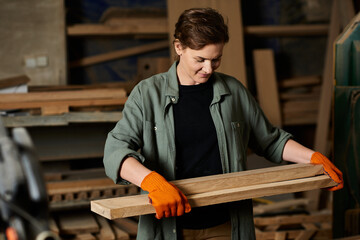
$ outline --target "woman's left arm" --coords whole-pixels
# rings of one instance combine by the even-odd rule
[[[338,190],[343,188],[343,175],[341,171],[325,156],[320,153],[310,149],[300,144],[295,141],[290,139],[285,145],[283,151],[283,160],[296,163],[304,163],[319,164],[323,165],[324,173],[328,175],[331,179],[337,183],[337,185],[328,189],[328,190],[333,191]]]
[[[283,160],[296,163],[310,163],[311,158],[313,154],[315,151],[312,150],[302,145],[291,139],[289,139],[286,143],[283,150]]]

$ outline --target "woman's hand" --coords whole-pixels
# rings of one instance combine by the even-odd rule
[[[153,205],[156,211],[156,218],[160,219],[164,217],[169,217],[180,216],[191,211],[191,207],[186,197],[176,186],[169,182],[163,177],[154,171],[150,172],[143,180],[141,184],[142,189],[149,192],[148,196],[151,204]]]
[[[322,164],[324,169],[325,174],[327,174],[332,180],[338,184],[338,185],[335,186],[327,189],[330,191],[333,191],[338,190],[343,188],[343,175],[341,171],[326,157],[322,154],[318,152],[316,152],[312,154],[310,162],[313,164]]]

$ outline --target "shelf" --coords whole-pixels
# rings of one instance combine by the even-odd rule
[[[329,26],[328,24],[305,24],[301,25],[270,25],[248,26],[244,26],[244,35],[250,35],[268,37],[283,37],[316,36],[325,36],[328,34]]]

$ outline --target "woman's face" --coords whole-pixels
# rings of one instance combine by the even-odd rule
[[[174,46],[177,54],[179,55],[180,59],[179,63],[177,67],[177,74],[181,85],[194,85],[203,83],[207,82],[213,72],[220,66],[224,43],[212,44],[207,45],[199,50],[194,50],[190,48],[183,48],[179,42],[175,42]]]

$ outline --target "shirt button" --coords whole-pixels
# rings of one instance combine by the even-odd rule
[[[157,129],[156,125],[154,128],[155,132]]]
[[[173,229],[173,233],[175,234],[176,233],[176,229]]]
[[[171,99],[172,102],[175,102],[176,100],[173,96]]]

